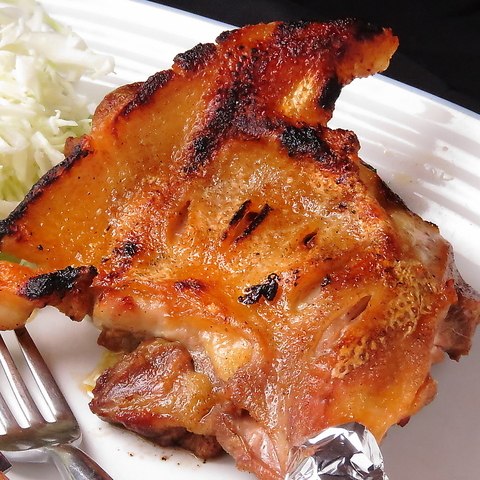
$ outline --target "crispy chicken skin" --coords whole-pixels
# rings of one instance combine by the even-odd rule
[[[327,427],[354,420],[365,424],[380,440],[390,426],[406,419],[434,397],[436,386],[428,372],[443,351],[455,358],[467,353],[480,313],[478,295],[463,282],[454,266],[451,249],[435,227],[412,213],[357,154],[359,146],[354,133],[326,127],[343,84],[385,69],[398,43],[390,31],[348,20],[330,23],[276,23],[246,27],[220,35],[216,44],[202,44],[177,57],[171,70],[159,72],[145,82],[122,87],[106,97],[96,111],[91,134],[69,144],[68,158],[46,175],[0,227],[2,250],[36,264],[36,269],[1,263],[1,322],[5,329],[22,323],[33,308],[52,303],[77,321],[87,313],[102,331],[99,342],[124,356],[99,378],[90,408],[103,418],[163,443],[182,446],[204,456],[216,455],[221,447],[234,457],[238,466],[266,480],[284,478],[291,449]],[[56,285],[52,279],[65,275],[72,279]]]

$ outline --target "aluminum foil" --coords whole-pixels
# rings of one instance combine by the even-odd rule
[[[382,454],[374,436],[366,427],[356,422],[352,422],[335,427],[328,428],[292,452],[292,459],[290,468],[285,480],[389,480],[384,470],[384,464]]]

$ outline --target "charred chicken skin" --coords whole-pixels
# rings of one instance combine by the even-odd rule
[[[88,315],[101,331],[99,343],[124,355],[99,378],[90,408],[101,417],[166,445],[178,445],[206,458],[224,449],[234,457],[238,466],[266,480],[281,479],[285,475],[291,450],[327,427],[354,420],[366,425],[380,441],[389,427],[413,415],[434,396],[436,386],[429,373],[431,365],[444,351],[456,359],[467,353],[480,312],[478,295],[463,282],[454,266],[451,249],[436,227],[413,214],[358,155],[359,144],[353,132],[326,127],[342,87],[354,79],[385,70],[398,41],[390,31],[348,20],[329,23],[276,23],[246,27],[220,35],[215,44],[202,44],[175,58],[173,68],[154,75],[145,82],[125,86],[108,95],[96,110],[91,134],[69,143],[67,159],[38,182],[15,211],[0,226],[2,251],[34,263],[35,268],[1,262],[0,319],[4,329],[22,324],[34,308],[52,304],[76,321]]]

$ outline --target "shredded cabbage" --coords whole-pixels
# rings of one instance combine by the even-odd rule
[[[79,136],[89,132],[94,105],[89,104],[88,99],[76,91],[76,83],[84,75],[94,79],[111,72],[113,68],[113,59],[91,51],[80,37],[51,18],[35,0],[5,0],[0,3],[0,217],[5,217],[25,195],[34,183],[47,171],[64,158],[63,151],[65,140],[70,136]]]

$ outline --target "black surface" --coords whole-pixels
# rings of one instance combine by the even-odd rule
[[[391,27],[400,40],[400,46],[385,74],[400,81],[441,97],[474,111],[480,114],[480,1],[407,0],[395,2],[367,0],[340,0],[328,2],[324,0],[182,0],[151,0],[237,26],[248,24],[278,20],[317,20],[322,21],[348,17],[360,18],[380,26]],[[203,39],[208,43],[215,39]]]

